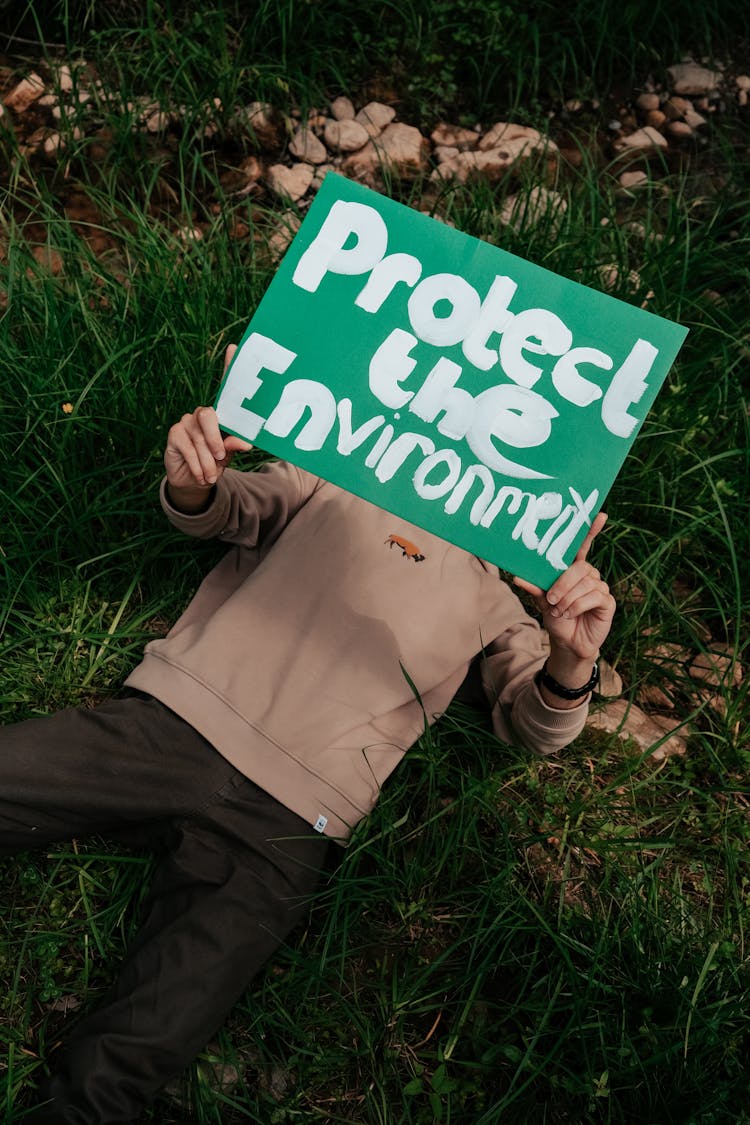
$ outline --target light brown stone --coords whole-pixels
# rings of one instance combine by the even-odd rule
[[[647,173],[641,170],[624,172],[618,177],[618,181],[622,187],[628,190],[638,187],[647,185],[649,181]]]
[[[45,90],[44,80],[35,72],[33,72],[18,83],[5,97],[4,103],[7,108],[18,114],[23,113],[43,95]]]
[[[548,224],[551,235],[556,235],[567,208],[567,201],[560,193],[550,190],[540,185],[535,185],[527,193],[509,197],[499,215],[501,222],[517,231],[544,223]]]
[[[618,265],[614,263],[600,265],[597,271],[603,288],[609,292],[623,287],[629,292],[635,292],[639,290],[642,284],[640,274],[636,271],[632,270],[623,275]]]
[[[646,650],[644,655],[652,664],[668,672],[677,673],[685,673],[692,660],[692,655],[688,650],[676,643],[668,642],[663,642]]]
[[[289,145],[289,151],[295,158],[316,165],[324,163],[328,160],[327,150],[323,144],[308,127],[300,127],[296,131]]]
[[[339,153],[347,153],[354,152],[366,145],[370,139],[366,129],[360,124],[352,119],[333,120],[329,119],[325,126],[324,135],[325,145],[330,152]]]
[[[686,738],[678,733],[671,733],[681,726],[678,720],[669,719],[663,716],[648,716],[639,707],[625,699],[617,699],[591,711],[586,722],[587,727],[617,734],[623,740],[631,738],[635,741],[641,752],[650,752],[650,756],[657,761],[676,755],[684,755],[686,748]]]
[[[316,193],[322,185],[323,181],[328,173],[329,172],[334,170],[333,165],[326,163],[315,167],[313,178],[310,185],[310,191]]]
[[[699,654],[689,667],[689,673],[692,679],[715,686],[728,685],[736,687],[742,683],[743,675],[742,667],[730,648],[725,648],[724,651],[712,651]]]
[[[622,679],[618,672],[604,659],[600,658],[598,662],[600,674],[600,682],[596,694],[606,698],[616,698],[622,695],[623,687]]]
[[[267,242],[269,252],[274,260],[278,260],[284,253],[299,229],[301,222],[300,216],[294,210],[287,210],[279,217],[274,230]]]
[[[61,92],[68,93],[72,91],[74,87],[74,79],[70,67],[64,63],[56,74],[56,82]]]
[[[372,181],[384,167],[403,177],[413,176],[425,171],[427,164],[427,152],[429,144],[416,127],[400,123],[391,123],[376,140],[369,140],[366,146],[346,158],[341,171],[353,178]]]
[[[657,130],[649,125],[616,140],[613,145],[614,151],[618,153],[624,153],[641,152],[646,154],[667,148],[668,143],[665,137]]]
[[[721,80],[721,75],[719,71],[710,70],[693,62],[687,62],[668,67],[667,72],[671,88],[677,95],[699,95],[709,93],[717,88]]]
[[[656,685],[645,685],[639,689],[637,696],[637,700],[640,705],[649,710],[674,710],[675,705],[673,700],[664,689]]]
[[[465,151],[475,148],[480,138],[475,131],[456,125],[441,121],[430,134],[430,139],[436,147],[451,147],[461,151]]]
[[[355,116],[355,120],[365,128],[370,137],[377,137],[393,120],[396,115],[395,109],[381,102],[373,101],[366,104]]]
[[[671,96],[662,106],[666,116],[669,120],[677,120],[682,118],[686,112],[692,108],[691,102],[684,98],[677,96]]]
[[[170,122],[170,114],[160,109],[154,109],[146,116],[144,124],[146,131],[153,134],[164,132],[168,129]]]
[[[455,180],[464,183],[472,179],[483,178],[490,183],[500,182],[518,163],[531,157],[536,150],[527,138],[515,138],[505,142],[502,147],[492,148],[486,151],[475,151],[461,152],[455,157],[439,165],[432,175],[433,179]]]
[[[53,276],[58,276],[63,272],[64,266],[63,258],[60,252],[46,244],[34,246],[33,256],[38,265]]]
[[[688,109],[685,114],[684,117],[685,122],[694,130],[707,124],[707,119],[693,109]]]
[[[530,150],[557,153],[557,146],[551,139],[544,136],[537,130],[531,127],[505,122],[497,122],[481,138],[478,143],[478,149],[483,152],[498,148],[505,148],[512,144],[520,154],[526,145]]]
[[[437,163],[443,163],[452,159],[458,155],[459,149],[453,146],[441,145],[435,148],[433,152],[433,156]]]
[[[646,116],[646,124],[652,128],[659,129],[667,122],[667,118],[664,112],[659,109],[655,109],[648,112]]]
[[[235,116],[235,122],[242,128],[247,130],[262,149],[267,150],[279,147],[282,141],[284,129],[282,117],[275,108],[268,103],[252,102],[239,110]]]
[[[309,189],[314,173],[313,165],[298,163],[291,167],[281,164],[276,164],[269,168],[266,175],[266,181],[270,189],[281,198],[295,202],[302,198]]]
[[[351,100],[345,96],[339,96],[330,103],[331,115],[335,120],[340,121],[353,120],[355,117],[355,108]]]

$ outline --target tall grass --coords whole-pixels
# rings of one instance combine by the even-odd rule
[[[344,855],[334,857],[310,916],[243,998],[215,1043],[146,1119],[161,1122],[362,1122],[392,1125],[603,1122],[712,1125],[748,1121],[748,946],[750,801],[747,686],[719,688],[723,707],[704,699],[679,661],[668,673],[679,719],[692,729],[687,756],[659,762],[619,739],[590,730],[557,761],[533,761],[493,739],[483,714],[459,703],[412,750]],[[390,7],[385,33],[369,8],[356,20],[340,3],[290,3],[248,13],[228,3],[192,16],[166,6],[72,4],[12,11],[16,35],[61,41],[70,56],[86,52],[107,82],[96,111],[112,142],[94,162],[90,136],[75,140],[59,164],[31,165],[9,139],[0,243],[0,451],[3,467],[0,545],[0,714],[5,722],[110,695],[138,658],[146,639],[164,632],[215,558],[215,546],[183,542],[165,527],[155,499],[166,429],[186,410],[213,398],[225,345],[238,339],[274,269],[265,251],[269,217],[258,204],[226,198],[221,173],[250,143],[232,136],[228,107],[269,90],[282,109],[385,73],[395,54],[412,69],[401,77],[404,102],[438,115],[443,101],[479,114],[528,94],[528,115],[546,92],[627,73],[625,54],[655,70],[686,45],[672,11],[654,4],[627,28],[619,10],[594,27],[598,6],[580,3],[559,11],[536,3],[508,29],[503,5],[487,4]],[[746,125],[730,115],[713,129],[708,155],[660,173],[646,192],[625,194],[583,138],[583,166],[556,184],[569,203],[565,214],[513,230],[499,221],[505,191],[476,185],[444,191],[393,183],[389,190],[415,206],[424,198],[459,227],[598,288],[616,267],[615,294],[689,326],[689,338],[608,500],[610,524],[596,558],[622,596],[606,657],[622,671],[628,696],[666,676],[652,650],[669,641],[694,654],[720,643],[747,664],[748,452],[748,170]],[[19,1121],[65,1023],[102,993],[136,923],[150,859],[95,839],[3,862],[0,956],[3,977],[1,1119]],[[188,110],[177,145],[157,164],[121,108],[137,96]],[[705,51],[729,37],[733,22],[720,5],[701,9],[693,32]],[[97,206],[82,225],[68,213],[72,177]],[[222,97],[218,139],[203,135],[206,99]],[[182,237],[199,220],[203,238]]]

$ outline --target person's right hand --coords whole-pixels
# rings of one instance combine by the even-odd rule
[[[221,433],[216,412],[211,406],[200,406],[193,412],[185,415],[169,430],[164,461],[170,497],[179,508],[194,508],[205,501],[206,494],[216,483],[231,462],[234,453],[252,449],[250,444],[235,436],[225,436]],[[226,349],[225,370],[237,348],[233,345]]]

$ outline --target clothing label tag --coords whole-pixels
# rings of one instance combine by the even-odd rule
[[[328,818],[321,814],[317,818],[313,825],[314,830],[320,833],[324,832],[328,822]]]

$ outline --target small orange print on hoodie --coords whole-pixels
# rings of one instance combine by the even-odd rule
[[[389,549],[392,549],[394,545],[401,549],[403,557],[413,559],[415,562],[424,561],[425,557],[416,545],[404,538],[394,534],[390,534],[384,543],[389,544]]]

